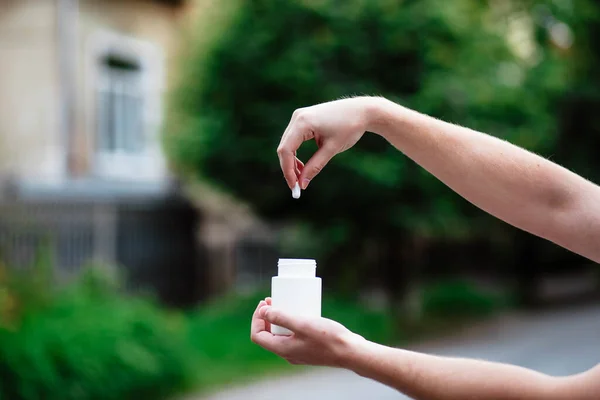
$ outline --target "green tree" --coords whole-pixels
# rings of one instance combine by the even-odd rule
[[[381,95],[431,115],[493,134],[546,155],[554,149],[557,136],[554,102],[568,83],[568,55],[551,43],[548,29],[539,29],[533,8],[545,2],[485,2],[478,0],[351,0],[257,0],[236,2],[226,17],[194,36],[182,61],[181,85],[174,91],[165,142],[172,160],[182,173],[208,180],[251,204],[259,214],[270,220],[295,221],[305,235],[297,236],[295,256],[302,254],[302,246],[310,248],[309,256],[318,255],[326,266],[325,276],[335,275],[342,285],[352,290],[364,279],[367,266],[394,293],[402,293],[410,271],[423,262],[414,245],[415,238],[466,238],[501,227],[486,217],[377,136],[367,134],[355,148],[336,157],[297,201],[292,199],[280,172],[275,149],[292,113],[297,108],[342,97],[362,94]],[[305,161],[316,148],[313,143],[302,148],[298,156]],[[339,275],[339,266],[354,266]]]

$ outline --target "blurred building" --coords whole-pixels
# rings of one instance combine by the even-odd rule
[[[41,245],[49,242],[57,275],[69,277],[92,259],[104,264],[122,266],[133,288],[151,289],[167,302],[181,304],[193,303],[208,293],[218,293],[233,287],[255,286],[273,273],[277,259],[272,246],[273,235],[245,206],[203,187],[184,197],[169,172],[160,137],[169,83],[173,81],[180,37],[188,21],[198,20],[208,8],[218,6],[218,0],[0,0],[0,258],[15,268],[32,264]],[[193,208],[185,198],[192,198]]]
[[[172,0],[0,0],[0,175],[3,185],[0,213],[0,247],[4,261],[15,266],[30,265],[42,243],[50,244],[59,275],[68,276],[90,260],[125,266],[133,287],[152,288],[166,301],[178,303],[193,301],[198,295],[202,281],[195,238],[198,214],[180,195],[168,171],[160,140],[160,131],[164,113],[164,96],[170,80],[180,21],[187,11],[188,2]]]
[[[163,115],[163,94],[167,86],[172,58],[176,50],[177,23],[185,9],[184,1],[132,0],[3,0],[0,4],[0,119],[2,170],[22,181],[59,185],[76,177],[142,184],[157,184],[166,182],[167,171],[159,140],[159,131]]]

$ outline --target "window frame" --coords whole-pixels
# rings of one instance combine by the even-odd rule
[[[86,123],[88,135],[88,150],[90,157],[89,174],[95,177],[116,180],[154,181],[164,179],[166,175],[165,161],[160,147],[159,130],[162,120],[162,97],[164,90],[164,56],[160,48],[152,43],[115,32],[102,30],[91,35],[88,43],[86,76],[87,104]],[[139,93],[142,104],[140,126],[141,141],[144,145],[140,152],[112,151],[99,147],[100,134],[98,125],[99,121],[98,93],[102,91],[106,77],[103,71],[105,61],[109,56],[139,65]]]

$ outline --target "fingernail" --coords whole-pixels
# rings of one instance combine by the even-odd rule
[[[310,182],[310,180],[308,179],[303,179],[301,183],[302,190],[305,190],[309,184]]]

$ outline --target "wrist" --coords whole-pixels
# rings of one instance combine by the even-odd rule
[[[358,334],[352,333],[343,336],[340,340],[341,346],[338,347],[337,366],[349,370],[356,371],[358,365],[370,342]]]
[[[399,110],[403,110],[403,107],[393,102],[382,97],[366,97],[364,107],[365,115],[365,131],[371,132],[379,135],[385,138],[387,134],[390,130],[389,127],[394,125],[393,119],[397,118]]]

